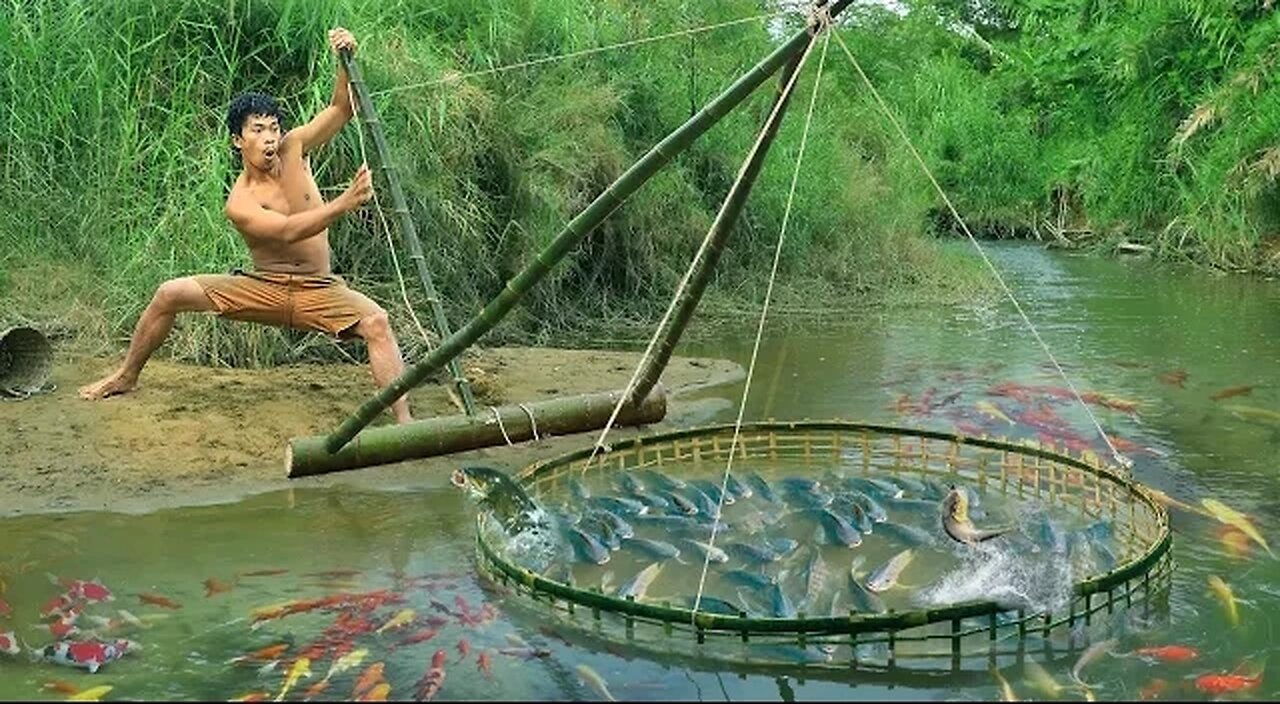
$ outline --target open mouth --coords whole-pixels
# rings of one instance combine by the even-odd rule
[[[274,158],[276,155],[276,148],[269,148],[264,151],[264,157],[269,160]]]
[[[451,474],[451,483],[458,488],[465,488],[467,484],[467,478],[464,472],[460,470],[454,470]]]

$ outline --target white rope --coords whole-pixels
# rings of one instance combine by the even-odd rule
[[[403,278],[390,228],[384,214],[375,188],[373,192],[373,197],[376,213],[383,229],[393,261],[393,265],[403,302],[408,312],[410,317],[423,339],[429,352],[435,350],[431,340],[418,318],[408,298],[405,282]],[[351,107],[353,117],[357,123],[357,132],[359,148],[362,162],[367,166],[368,162],[362,126],[354,95],[354,91],[348,75],[348,97]],[[390,164],[384,164],[384,168],[391,168]]]
[[[501,416],[497,408],[493,406],[487,406],[497,421],[500,430],[504,439],[508,446],[515,446],[505,429]]]
[[[720,523],[725,495],[753,377],[778,267],[796,191],[824,66],[826,52],[832,32],[826,31],[830,25],[829,14],[824,22],[821,15],[816,15],[820,31],[825,31],[821,54],[803,130],[798,153],[768,283],[736,421],[725,470],[720,489],[717,517],[713,520],[708,545],[713,548]],[[703,593],[710,559],[710,550],[705,555],[692,613],[695,620]],[[809,50],[814,46],[811,42]]]
[[[370,94],[376,96],[428,87],[444,83],[460,81],[469,78],[499,73],[561,60],[580,57],[617,49],[625,48],[658,41],[701,33],[736,25],[776,17],[786,13],[784,11],[773,12],[680,31],[583,50],[511,64],[495,68],[448,76],[430,81],[386,89]]]
[[[615,422],[623,406],[632,393],[643,368],[652,354],[665,328],[694,272],[709,246],[715,231],[725,215],[728,204],[726,201],[722,206],[680,282],[632,375],[593,447],[590,455],[584,462],[581,469],[584,475],[599,452],[607,447],[604,442]],[[779,100],[772,110],[747,157],[741,166],[730,192],[745,176],[747,166],[761,147],[768,130],[767,126],[774,118],[785,102]],[[789,93],[813,47],[812,42],[805,52],[783,91],[784,95]]]
[[[995,277],[1001,287],[1077,401],[1088,415],[1095,428],[1107,445],[1117,463],[1127,470],[1132,468],[1133,461],[1119,452],[1048,347],[995,266],[990,260],[948,197],[938,183],[903,128],[864,72],[854,56],[837,32],[836,39],[884,113],[892,123],[900,135],[953,216]]]
[[[535,441],[541,441],[537,428],[536,419],[532,411],[524,404],[521,403],[517,406],[524,411],[530,420],[533,439]]]

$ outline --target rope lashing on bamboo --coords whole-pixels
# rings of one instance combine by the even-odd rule
[[[515,444],[511,439],[506,431],[500,414],[497,408],[493,406],[488,406],[488,408],[496,420],[499,428],[504,440],[508,446],[514,446]]]
[[[1085,411],[1098,433],[1103,439],[1118,464],[1128,470],[1132,469],[1133,461],[1120,453],[1055,357],[999,272],[971,232],[969,228],[937,181],[907,134],[872,83],[838,32],[834,32],[838,43],[877,102],[882,111],[894,126],[899,134],[950,212],[980,255],[1050,361],[1076,400]]]
[[[369,93],[372,97],[418,89],[493,74],[569,59],[675,38],[708,32],[745,23],[769,19],[786,14],[785,9],[774,12],[757,15],[634,40],[530,60],[488,69],[448,76],[430,81],[395,87]]]
[[[718,519],[722,512],[728,481],[739,440],[743,418],[752,382],[770,302],[795,196],[824,67],[826,52],[832,32],[830,15],[821,12],[821,8],[816,8],[810,16],[816,27],[815,32],[823,32],[823,44],[810,101],[807,112],[779,235],[749,364],[719,494],[716,519],[712,521],[708,545],[713,547],[720,523]],[[694,620],[699,610],[710,560],[710,550],[706,550],[692,612]]]
[[[705,257],[715,232],[717,223],[728,205],[726,202],[702,241],[674,293],[647,346],[590,453],[581,466],[583,476],[601,450],[609,451],[605,441],[627,399],[632,395],[642,371],[653,354],[658,342],[686,289],[700,261]],[[776,118],[786,101],[779,100],[771,111],[729,190],[733,192],[748,173],[747,166],[762,147],[769,130],[768,125]],[[795,70],[789,78],[783,90],[783,94],[789,94],[813,46],[811,41]]]
[[[540,441],[541,439],[538,433],[536,419],[532,411],[523,403],[518,403],[518,407],[525,412],[531,423],[532,436],[534,441]]]

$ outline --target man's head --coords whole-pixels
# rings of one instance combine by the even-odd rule
[[[284,113],[276,100],[265,94],[254,92],[246,92],[236,97],[228,107],[227,126],[232,137],[233,147],[245,162],[265,170],[273,167],[283,132]]]

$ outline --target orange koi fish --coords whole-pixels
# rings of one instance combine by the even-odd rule
[[[216,594],[221,593],[230,592],[234,587],[234,583],[230,583],[211,577],[202,582],[206,589],[206,598],[210,597]]]
[[[1195,680],[1195,687],[1202,692],[1212,695],[1217,695],[1254,689],[1261,685],[1261,676],[1250,676],[1224,673],[1220,674],[1208,674],[1202,675]]]
[[[432,659],[431,668],[416,685],[419,701],[430,701],[442,688],[446,675],[444,667],[447,657],[445,650],[441,649],[436,651]]]
[[[1187,662],[1198,658],[1200,654],[1197,650],[1191,647],[1182,645],[1168,645],[1164,646],[1154,646],[1137,648],[1134,652],[1137,656],[1164,662]]]
[[[390,684],[384,681],[378,683],[362,696],[357,699],[358,701],[373,702],[382,702],[387,701],[391,690]]]
[[[492,660],[490,650],[487,649],[480,652],[477,659],[477,668],[484,676],[487,680],[492,680]]]
[[[1210,399],[1214,401],[1218,401],[1237,396],[1250,394],[1254,388],[1252,385],[1242,385],[1225,388],[1211,395]]]
[[[137,593],[136,595],[142,603],[175,610],[183,608],[181,604],[165,596],[153,593]]]
[[[384,663],[380,662],[371,665],[363,671],[357,680],[352,695],[352,699],[358,699],[369,690],[375,687],[384,677]]]

